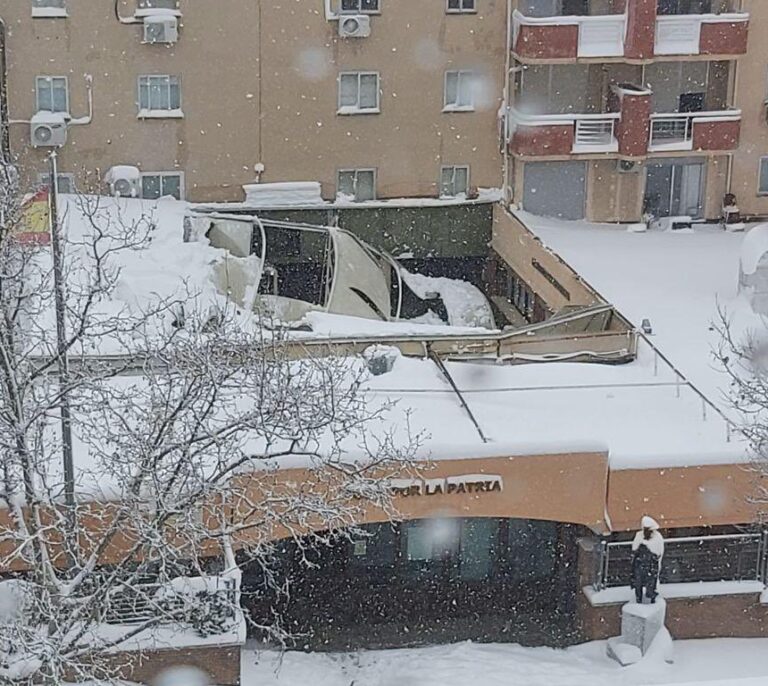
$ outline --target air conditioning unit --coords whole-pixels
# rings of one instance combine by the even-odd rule
[[[66,143],[67,137],[67,123],[63,113],[45,112],[38,112],[32,118],[30,122],[30,139],[33,147],[61,147]]]
[[[138,197],[140,194],[140,172],[137,167],[126,165],[118,165],[109,169],[104,179],[109,186],[110,194],[114,196],[127,197]]]
[[[343,15],[339,17],[339,36],[346,38],[364,38],[370,36],[371,32],[370,23],[370,17],[366,15]]]
[[[640,166],[639,162],[630,160],[625,160],[621,159],[623,160],[618,160],[617,167],[617,171],[620,173],[636,173],[640,171]]]
[[[143,42],[147,44],[171,44],[178,42],[178,17],[169,14],[153,15],[144,16],[143,25]]]

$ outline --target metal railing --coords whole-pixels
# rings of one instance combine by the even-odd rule
[[[664,583],[723,581],[753,581],[768,582],[768,531],[757,533],[731,534],[669,538],[665,540],[665,550],[660,579]],[[593,588],[598,591],[606,588],[630,585],[632,557],[631,541],[609,541],[602,538],[594,548]]]
[[[169,588],[167,584],[147,583],[129,586],[111,591],[108,596],[104,621],[109,624],[135,624],[159,618],[160,623],[169,623],[177,620],[183,615],[185,605],[190,602],[179,595],[163,592]],[[209,595],[221,597],[234,608],[236,603],[237,591],[236,581],[232,578],[218,577],[220,587]]]
[[[580,118],[576,120],[575,139],[576,146],[606,146],[615,143],[615,129],[616,117],[595,119],[589,118]]]
[[[656,147],[677,144],[686,144],[692,140],[692,133],[693,127],[692,120],[693,114],[684,113],[686,114],[652,115],[651,120],[651,124],[650,147]]]

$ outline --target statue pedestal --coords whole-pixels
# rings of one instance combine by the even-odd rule
[[[663,598],[657,597],[656,602],[652,604],[627,603],[622,608],[622,631],[621,636],[608,639],[607,654],[625,666],[639,661],[649,650],[660,631],[665,628],[666,603]]]

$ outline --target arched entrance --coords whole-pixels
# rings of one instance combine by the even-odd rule
[[[304,635],[296,647],[333,650],[400,646],[471,639],[481,641],[514,641],[529,645],[563,645],[574,641],[577,585],[576,539],[581,527],[542,520],[486,518],[447,518],[364,525],[360,528],[365,534],[339,538],[330,546],[304,548],[291,539],[280,543],[277,556],[278,573],[290,583],[290,593],[284,596],[264,592],[260,570],[246,567],[243,579],[246,605],[257,621],[269,622],[276,612],[290,632]]]

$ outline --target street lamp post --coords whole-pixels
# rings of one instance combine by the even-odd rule
[[[54,149],[49,155],[50,177],[49,210],[54,283],[57,345],[58,375],[61,395],[60,408],[63,466],[64,480],[64,494],[70,535],[74,533],[75,511],[74,473],[70,402],[67,388],[69,381],[68,349],[66,331],[66,295],[63,268],[63,254],[57,206],[58,195],[57,182],[57,154]]]

